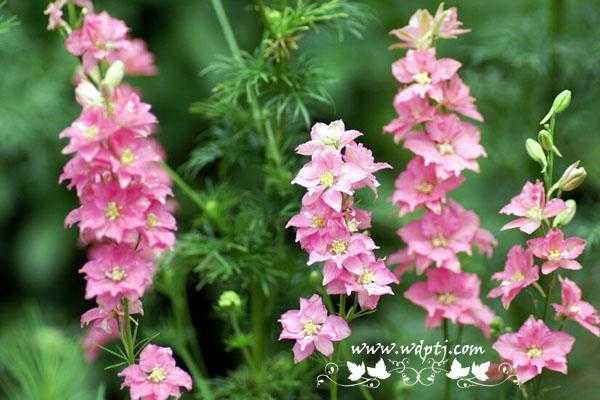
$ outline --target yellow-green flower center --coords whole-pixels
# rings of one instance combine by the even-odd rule
[[[556,261],[560,259],[561,259],[561,251],[556,249],[551,249],[548,253],[548,260],[552,261]]]
[[[325,226],[325,219],[321,216],[316,215],[316,216],[313,217],[312,222],[312,227],[315,228],[324,228]]]
[[[360,223],[355,218],[351,218],[353,219],[346,220],[346,225],[347,229],[351,232],[356,232]]]
[[[121,214],[120,213],[120,208],[116,202],[112,201],[108,202],[106,206],[105,213],[106,218],[112,221],[113,221],[119,218]]]
[[[152,228],[156,227],[159,223],[157,216],[153,213],[149,213],[147,216],[146,224],[148,228]]]
[[[322,142],[324,145],[332,148],[337,149],[341,148],[341,143],[340,139],[335,137],[330,136],[325,138],[324,138]]]
[[[347,240],[341,239],[337,239],[332,241],[329,247],[330,252],[335,255],[342,255],[346,253],[348,244]]]
[[[83,130],[83,135],[89,140],[93,140],[97,138],[98,132],[99,131],[97,127],[93,126],[89,126]]]
[[[427,84],[431,83],[431,78],[427,72],[419,72],[421,73],[414,74],[413,77],[414,81],[419,84]]]
[[[542,214],[541,210],[538,206],[534,206],[527,211],[526,216],[529,219],[537,220],[541,220],[542,218]]]
[[[167,376],[166,372],[163,368],[159,367],[154,367],[148,375],[147,378],[150,381],[154,383],[159,383],[165,380]]]
[[[518,282],[523,281],[525,278],[524,274],[522,272],[518,271],[511,276],[511,281],[515,283]]]
[[[447,245],[447,240],[442,234],[438,234],[432,238],[431,242],[434,247],[446,247]]]
[[[121,154],[120,156],[120,160],[123,165],[128,166],[132,164],[135,161],[136,157],[134,153],[129,149],[125,149]]]
[[[434,187],[435,186],[431,183],[427,181],[424,181],[420,183],[415,187],[416,191],[426,194],[430,194],[432,191]]]
[[[325,171],[320,177],[320,183],[322,186],[329,187],[333,186],[334,182],[334,176],[332,172],[330,171]]]
[[[437,144],[437,148],[440,154],[443,155],[449,155],[454,154],[454,148],[452,144],[448,143],[439,143],[441,144]]]
[[[127,274],[123,267],[119,266],[114,266],[111,270],[106,272],[105,275],[106,277],[114,282],[119,282],[123,280],[127,277]]]
[[[321,327],[313,322],[309,321],[303,324],[303,331],[306,336],[312,336],[319,332],[319,331]]]
[[[537,358],[542,356],[543,352],[539,347],[533,346],[534,347],[530,347],[527,352],[527,356],[530,358]]]
[[[443,293],[439,295],[438,296],[438,302],[444,305],[449,305],[453,304],[456,300],[456,296],[452,293],[446,292],[448,293]]]
[[[361,285],[365,285],[370,284],[374,282],[374,275],[371,271],[365,270],[361,276],[359,278],[359,282]]]

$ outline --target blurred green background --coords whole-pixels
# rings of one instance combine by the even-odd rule
[[[498,232],[507,219],[497,212],[518,191],[526,180],[540,172],[524,151],[524,139],[536,136],[539,121],[559,91],[568,87],[573,93],[572,105],[559,117],[557,144],[565,158],[558,161],[559,174],[570,162],[580,159],[588,172],[587,181],[568,197],[578,201],[578,214],[566,231],[586,238],[590,243],[583,257],[584,270],[566,274],[580,285],[587,300],[600,307],[600,280],[598,254],[600,212],[596,208],[600,191],[600,0],[466,0],[445,3],[459,8],[459,18],[472,32],[457,40],[441,42],[438,53],[462,61],[461,77],[469,84],[486,121],[481,127],[488,158],[481,161],[481,174],[467,174],[467,181],[453,196],[482,217],[482,225],[494,233],[501,244],[491,261],[478,255],[464,260],[464,269],[482,275],[484,296],[492,286],[488,276],[502,268],[508,248],[526,239],[520,232]],[[73,349],[81,332],[77,326],[79,314],[91,305],[83,300],[83,281],[77,271],[86,256],[76,241],[76,231],[63,228],[63,218],[76,204],[76,197],[57,181],[65,160],[57,134],[79,114],[70,80],[76,63],[64,50],[59,35],[45,31],[44,0],[9,0],[2,12],[16,15],[21,25],[0,36],[0,344],[0,376],[6,372],[7,348],[17,349],[19,328],[29,333],[22,353],[55,350],[70,357],[63,368],[65,384],[73,389],[77,399],[94,398],[101,381],[108,381],[108,399],[116,386],[98,364],[88,367]],[[395,116],[391,103],[398,86],[390,73],[390,64],[403,53],[387,49],[394,42],[387,32],[404,25],[416,8],[436,9],[437,1],[362,0],[374,16],[367,24],[363,39],[348,37],[340,43],[336,35],[327,31],[304,38],[301,47],[333,77],[329,90],[335,105],[316,108],[314,122],[343,118],[347,127],[365,132],[363,139],[374,151],[377,160],[391,163],[395,170],[379,174],[383,184],[378,200],[365,193],[363,201],[375,216],[373,234],[385,255],[401,246],[394,233],[402,223],[388,203],[395,177],[411,155],[382,133],[382,127]],[[97,0],[96,7],[126,21],[135,36],[144,38],[155,55],[159,71],[157,77],[134,79],[162,123],[158,137],[167,151],[170,165],[177,167],[184,163],[210,122],[188,112],[189,104],[207,97],[215,81],[211,75],[198,75],[200,71],[228,50],[208,0]],[[438,340],[440,331],[428,332],[424,326],[424,313],[399,296],[384,298],[380,312],[357,323],[351,342]],[[576,392],[579,399],[600,399],[600,340],[572,323],[566,327],[578,340],[570,357],[568,377],[548,373],[549,399],[559,399]],[[211,375],[223,376],[235,366],[235,359],[222,353],[221,323],[211,313],[214,294],[209,288],[198,293],[190,290],[190,302]],[[241,48],[253,49],[261,39],[258,18],[250,0],[224,0]],[[398,379],[373,392],[377,399],[440,399],[442,386],[403,388]],[[524,294],[511,307],[510,314],[500,309],[498,301],[484,301],[517,328],[530,310],[530,299]],[[454,390],[455,399],[490,399],[499,397],[503,389]],[[464,342],[484,343],[480,333],[467,327]],[[182,227],[191,211],[186,199],[180,198]],[[404,279],[395,292],[402,293],[415,279],[411,276]],[[355,392],[342,389],[342,399],[358,398]],[[158,298],[148,300],[160,308],[165,301]],[[58,378],[50,375],[48,385],[57,384]],[[284,299],[285,305],[295,304],[295,299]],[[202,191],[200,179],[193,185]],[[277,348],[288,352],[286,343]],[[22,398],[38,399],[33,393]],[[285,311],[283,304],[274,310]]]

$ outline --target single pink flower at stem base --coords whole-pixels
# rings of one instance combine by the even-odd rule
[[[300,298],[300,310],[290,310],[283,314],[279,320],[283,328],[278,340],[287,339],[295,340],[296,342],[293,348],[294,358],[296,364],[309,356],[316,350],[326,356],[330,356],[334,350],[332,342],[342,340],[348,337],[351,332],[350,328],[345,320],[339,316],[331,315],[327,315],[327,311],[322,301],[321,297],[315,294],[308,299]]]
[[[541,373],[544,368],[567,374],[567,361],[566,357],[571,350],[575,341],[573,337],[567,333],[554,331],[547,327],[542,320],[537,320],[531,315],[517,333],[508,333],[501,335],[492,347],[498,352],[503,359],[511,364],[520,384],[525,383]]]
[[[490,324],[494,316],[493,312],[479,300],[480,288],[480,281],[477,275],[460,272],[454,272],[445,268],[436,268],[426,270],[427,280],[424,282],[418,282],[414,284],[404,293],[404,297],[427,310],[427,317],[426,324],[428,328],[439,327],[444,319],[448,319],[454,323],[474,325],[481,329],[487,338],[490,334]]]
[[[125,378],[121,388],[129,387],[130,395],[132,400],[166,400],[171,397],[177,398],[181,398],[181,388],[188,390],[192,390],[192,380],[188,373],[176,366],[171,348],[161,347],[152,344],[148,344],[141,352],[138,364],[134,364],[129,366],[119,373],[119,376]]]
[[[537,258],[545,260],[542,266],[542,274],[548,274],[559,268],[563,268],[573,270],[578,270],[583,267],[579,262],[575,260],[584,250],[586,244],[585,240],[578,237],[572,237],[565,239],[563,232],[559,229],[553,229],[545,235],[547,236],[528,240],[527,244],[529,248]]]
[[[561,285],[561,304],[553,304],[556,314],[556,319],[567,318],[575,321],[595,335],[600,337],[600,317],[596,309],[589,303],[582,300],[582,296],[581,289],[572,281],[567,278],[560,277]]]
[[[521,218],[512,221],[503,226],[501,230],[517,228],[526,233],[530,234],[537,230],[541,225],[543,220],[557,215],[561,212],[566,209],[564,201],[560,199],[553,199],[546,203],[544,185],[537,180],[536,183],[527,182],[524,186],[520,194],[511,199],[510,203],[500,210],[500,214],[513,215]]]
[[[528,250],[524,250],[520,245],[515,245],[509,251],[504,271],[498,272],[492,275],[492,279],[500,281],[500,285],[489,292],[488,297],[491,298],[502,297],[502,303],[504,308],[508,308],[510,304],[517,295],[522,290],[535,282],[539,279],[539,270],[538,266],[534,265],[533,258],[533,254]]]

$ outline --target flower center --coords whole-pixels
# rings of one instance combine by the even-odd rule
[[[365,270],[361,276],[359,278],[359,282],[361,285],[365,285],[370,284],[374,282],[374,275],[371,271],[367,270]]]
[[[130,165],[135,161],[136,157],[134,153],[129,149],[125,149],[121,154],[120,159],[121,163],[126,166]]]
[[[83,135],[89,140],[93,140],[97,138],[98,132],[99,131],[97,127],[93,126],[89,126],[83,130]]]
[[[312,227],[314,228],[318,228],[320,229],[325,227],[325,219],[321,216],[316,215],[318,216],[314,216],[312,220]]]
[[[305,335],[306,336],[312,336],[319,332],[319,331],[321,327],[313,322],[309,321],[303,324],[303,331]]]
[[[146,224],[148,228],[152,228],[156,227],[159,223],[158,219],[154,213],[150,213],[147,215],[147,219]]]
[[[525,279],[525,276],[520,271],[516,271],[511,277],[511,281],[517,283],[515,282],[519,282]]]
[[[456,300],[456,296],[452,293],[448,293],[443,293],[439,295],[438,296],[438,302],[444,305],[449,305],[453,304]]]
[[[348,244],[347,240],[341,239],[337,239],[332,241],[329,247],[330,252],[335,255],[341,255],[345,254],[347,250]]]
[[[432,191],[434,187],[435,186],[431,183],[427,181],[424,181],[420,183],[415,187],[416,191],[426,194],[430,194]]]
[[[527,211],[526,216],[529,219],[537,220],[541,220],[542,218],[542,212],[539,206],[534,206]]]
[[[349,220],[346,220],[346,225],[347,229],[351,232],[356,232],[360,223],[354,218],[353,218]]]
[[[432,238],[431,242],[434,247],[446,247],[447,245],[447,240],[442,234],[438,234]]]
[[[579,306],[575,305],[573,305],[568,308],[568,311],[573,314],[578,314],[580,310]]]
[[[337,149],[341,148],[341,142],[340,138],[334,137],[332,136],[328,136],[322,140],[322,142],[324,145],[332,148]]]
[[[454,148],[452,144],[448,143],[439,143],[441,144],[437,144],[437,148],[440,154],[443,155],[449,155],[454,154]]]
[[[116,202],[112,201],[108,202],[106,206],[105,213],[106,218],[110,220],[110,221],[114,221],[120,217],[120,208]]]
[[[548,254],[548,260],[552,261],[556,261],[560,259],[561,259],[561,251],[556,249],[551,249]]]
[[[109,271],[105,272],[106,277],[114,282],[119,282],[123,280],[127,277],[127,274],[123,267],[119,266],[115,266]]]
[[[527,352],[527,356],[530,358],[537,358],[542,356],[543,352],[539,347],[533,346],[529,348]]]
[[[166,379],[167,375],[166,371],[163,368],[159,367],[154,367],[148,375],[147,378],[150,381],[154,383],[159,383]]]
[[[320,178],[320,183],[322,186],[329,187],[333,186],[334,182],[334,176],[332,172],[331,171],[327,171],[321,175]]]
[[[413,80],[419,84],[427,84],[431,83],[431,78],[427,72],[421,72],[413,75]]]

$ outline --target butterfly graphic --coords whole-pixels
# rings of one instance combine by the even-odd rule
[[[382,379],[386,379],[390,377],[391,375],[387,370],[383,358],[379,358],[381,359],[376,363],[375,367],[367,367],[368,375],[375,378]]]
[[[446,374],[447,377],[454,380],[465,377],[469,374],[469,370],[470,370],[469,366],[463,367],[462,366],[460,362],[455,358],[452,363],[450,371]]]
[[[490,362],[488,361],[483,363],[479,365],[473,363],[471,367],[471,373],[480,381],[486,381],[490,378],[486,374],[490,366]]]
[[[351,381],[356,381],[363,377],[364,373],[365,375],[366,370],[364,362],[363,361],[360,365],[347,361],[346,364],[350,374],[348,378]]]

